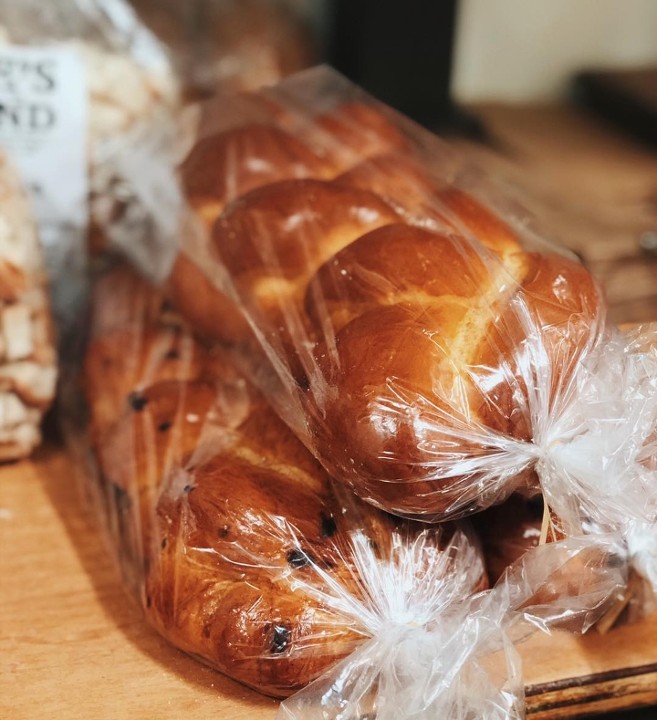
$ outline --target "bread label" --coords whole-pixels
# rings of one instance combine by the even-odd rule
[[[85,228],[87,220],[87,149],[86,144],[87,106],[84,69],[81,59],[73,48],[44,48],[4,45],[0,47],[0,143],[8,152],[19,169],[30,192],[44,242],[53,241],[53,229],[66,225]]]
[[[76,50],[68,47],[28,47],[2,44],[0,48],[0,143],[18,168],[29,193],[38,224],[48,270],[55,286],[56,305],[73,305],[78,291],[73,282],[59,282],[64,273],[70,278],[75,270],[71,265],[83,263],[85,233],[88,215],[87,135],[88,117],[86,83],[83,62]],[[59,316],[61,308],[55,308]]]

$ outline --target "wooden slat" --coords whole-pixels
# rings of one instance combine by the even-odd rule
[[[525,671],[528,717],[540,720],[551,718],[577,718],[598,712],[656,704],[657,698],[657,615],[652,615],[638,622],[622,625],[602,636],[594,631],[582,637],[559,632],[551,636],[535,635],[520,648]]]
[[[653,705],[657,700],[657,665],[652,664],[644,667],[610,671],[599,675],[565,680],[552,686],[543,686],[536,688],[529,688],[529,691],[536,690],[536,694],[528,694],[527,699],[528,717],[537,720],[551,720],[555,718],[576,718],[587,717],[594,713],[603,713],[626,709]]]

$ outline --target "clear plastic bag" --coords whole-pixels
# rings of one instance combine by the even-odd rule
[[[280,718],[350,718],[375,713],[377,718],[521,718],[524,710],[520,664],[513,646],[535,628],[563,627],[582,633],[606,610],[625,580],[614,535],[590,541],[573,539],[544,546],[510,569],[494,589],[489,590],[480,547],[466,523],[432,526],[392,517],[361,501],[341,484],[334,483],[230,362],[224,351],[200,345],[160,291],[119,267],[97,282],[85,371],[90,437],[78,436],[80,448],[93,451],[96,500],[121,559],[126,582],[139,599],[149,622],[176,646],[247,685],[277,697],[293,696],[280,707]]]
[[[15,460],[26,457],[41,441],[41,420],[54,399],[57,374],[57,364],[51,315],[44,267],[34,220],[24,189],[15,170],[4,154],[0,153],[0,461]]]
[[[641,599],[647,607],[654,606],[653,593],[657,591],[657,428],[657,324],[636,327],[623,334],[615,332],[605,344],[596,348],[578,370],[577,384],[560,409],[558,423],[554,429],[554,438],[539,461],[543,491],[559,532],[569,534],[617,532],[624,538],[627,561],[636,573],[645,580],[650,591]]]
[[[3,66],[3,81],[0,87],[3,105],[0,140],[17,163],[31,190],[53,287],[57,315],[68,331],[79,314],[86,280],[87,236],[92,252],[107,247],[118,249],[144,263],[144,271],[165,274],[171,258],[177,219],[177,187],[172,173],[175,112],[178,107],[178,83],[165,50],[142,24],[125,0],[59,0],[53,3],[36,0],[0,0],[0,60]]]
[[[530,222],[515,197],[470,167],[443,142],[372,99],[329,70],[321,68],[288,79],[275,88],[225,103],[222,117],[209,105],[201,115],[196,141],[180,171],[190,211],[170,285],[183,313],[204,336],[230,347],[242,370],[258,385],[286,423],[331,474],[369,502],[397,515],[431,521],[462,517],[500,503],[513,493],[544,494],[562,534],[621,532],[633,566],[654,584],[655,480],[657,409],[654,328],[625,337],[606,324],[605,300],[594,278]]]
[[[191,100],[210,97],[216,93],[251,91],[278,82],[282,77],[312,65],[316,53],[315,42],[310,28],[298,6],[284,0],[187,0],[183,3],[172,0],[131,0],[143,20],[171,50],[184,85],[185,94]]]
[[[496,186],[464,165],[460,157],[437,138],[369,98],[330,70],[319,68],[286,80],[274,89],[224,103],[222,117],[209,106],[199,126],[198,139],[181,168],[182,184],[193,212],[183,233],[183,244],[170,283],[183,314],[207,337],[231,346],[235,357],[291,428],[331,474],[369,502],[398,515],[432,521],[464,516],[499,503],[515,492],[537,492],[542,457],[559,432],[559,413],[575,394],[581,366],[607,340],[604,299],[593,277],[574,259],[549,243],[527,223],[516,203],[504,199]]]
[[[429,719],[439,717],[502,720],[525,717],[522,669],[515,647],[536,628],[549,632],[553,626],[583,633],[596,622],[624,581],[617,562],[617,538],[611,535],[593,542],[577,538],[535,548],[510,567],[493,589],[463,598],[442,586],[416,581],[402,604],[412,619],[399,623],[385,604],[400,594],[394,591],[398,578],[377,587],[376,606],[384,611],[375,619],[384,623],[368,627],[372,638],[356,652],[312,684],[283,703],[278,716],[281,720],[346,719],[366,717],[388,720],[395,718]],[[354,600],[337,591],[333,599],[339,605]],[[360,623],[369,619],[368,608],[357,608]]]

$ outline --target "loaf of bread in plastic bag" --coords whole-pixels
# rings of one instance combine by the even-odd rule
[[[54,398],[57,375],[57,362],[49,300],[41,250],[32,213],[19,178],[3,154],[0,154],[0,460],[15,460],[26,456],[41,442],[41,419]]]
[[[85,374],[93,444],[100,471],[102,495],[128,584],[139,593],[148,621],[174,644],[243,683],[271,695],[284,696],[306,684],[367,639],[359,623],[318,600],[324,585],[336,583],[355,598],[367,597],[368,581],[353,565],[352,531],[364,534],[376,556],[384,563],[393,551],[393,534],[411,545],[422,533],[426,547],[417,574],[433,573],[450,529],[426,529],[393,519],[331,482],[323,469],[223,355],[198,343],[175,315],[161,293],[127,271],[117,270],[104,277],[96,286],[91,341],[87,352]],[[473,591],[487,584],[481,559],[468,569]],[[316,594],[303,593],[304,584],[316,587]]]
[[[600,290],[591,276],[579,263],[540,243],[532,248],[515,228],[474,196],[453,183],[447,168],[437,170],[434,148],[419,156],[416,136],[425,141],[420,128],[405,134],[403,127],[369,102],[342,98],[326,110],[301,105],[305,86],[303,78],[248,102],[225,120],[206,126],[180,171],[187,198],[205,232],[186,235],[170,282],[182,311],[201,333],[225,344],[253,348],[253,330],[278,378],[273,403],[285,393],[300,409],[294,418],[278,409],[330,473],[375,505],[402,516],[442,519],[463,515],[493,505],[535,479],[530,450],[510,466],[494,467],[499,448],[534,442],[538,416],[547,416],[583,357],[599,337],[605,316]],[[331,78],[307,76],[318,103],[323,81],[330,90]]]

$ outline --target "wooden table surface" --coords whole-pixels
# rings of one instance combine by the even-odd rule
[[[62,720],[163,720],[184,717],[194,720],[269,720],[275,717],[277,704],[237,685],[170,647],[144,624],[139,611],[125,595],[110,557],[80,499],[71,466],[59,451],[44,448],[33,461],[0,468],[0,720],[31,720],[37,716]],[[561,241],[577,250],[607,284],[613,319],[624,322],[657,319],[657,262],[642,255],[637,244],[642,233],[657,228],[657,158],[568,109],[484,106],[477,109],[489,129],[493,148],[462,143],[474,157],[481,157],[503,176],[516,179],[527,187],[529,204]],[[584,639],[563,635],[537,636],[523,647],[530,716],[544,720],[657,702],[657,618],[617,629],[604,638],[592,633]]]

